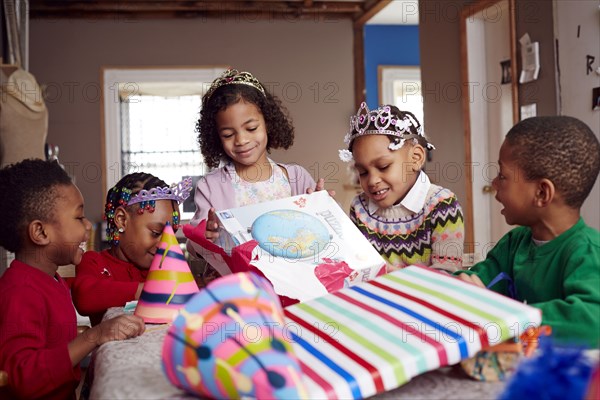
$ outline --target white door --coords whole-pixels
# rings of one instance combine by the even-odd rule
[[[509,9],[509,0],[502,0],[493,4],[486,2],[487,8],[471,8],[472,12],[467,15],[463,13],[464,32],[463,45],[465,50],[467,73],[464,77],[468,86],[468,100],[465,104],[467,115],[467,155],[470,156],[471,175],[466,187],[471,197],[466,206],[472,208],[465,213],[466,219],[471,217],[471,221],[465,220],[467,236],[472,235],[468,241],[473,244],[467,251],[475,253],[475,258],[484,257],[487,253],[502,236],[511,229],[500,214],[501,206],[495,199],[492,183],[498,172],[498,158],[499,150],[505,135],[516,120],[513,98],[516,99],[516,85],[507,73],[511,71],[511,54],[515,55],[511,46],[511,21]]]

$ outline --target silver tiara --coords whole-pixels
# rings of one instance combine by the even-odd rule
[[[177,184],[169,187],[156,187],[149,190],[142,190],[132,197],[127,203],[127,206],[142,202],[161,200],[173,200],[180,203],[189,197],[192,187],[192,178],[190,177],[181,181]]]
[[[356,115],[350,116],[350,131],[344,136],[344,143],[349,147],[352,141],[360,136],[367,135],[387,135],[394,136],[398,139],[389,145],[390,150],[396,150],[402,147],[407,139],[412,138],[416,141],[416,137],[420,136],[424,138],[422,127],[416,119],[407,114],[404,118],[401,119],[391,113],[391,106],[384,106],[370,111],[365,102],[362,102]],[[353,161],[352,153],[347,149],[339,150],[340,159],[345,162]],[[427,142],[427,148],[431,150],[435,148],[431,143]],[[414,127],[417,134],[410,133],[410,127]]]

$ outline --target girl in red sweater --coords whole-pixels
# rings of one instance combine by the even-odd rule
[[[138,299],[161,237],[163,229],[168,221],[177,232],[179,224],[179,203],[189,196],[191,189],[191,179],[180,182],[177,186],[169,187],[165,182],[150,174],[140,172],[127,175],[108,191],[105,207],[105,218],[107,222],[107,237],[111,244],[109,249],[99,252],[89,251],[85,253],[81,262],[76,266],[76,276],[72,288],[73,300],[79,314],[89,316],[93,327],[99,323],[108,308],[123,306],[129,301]]]

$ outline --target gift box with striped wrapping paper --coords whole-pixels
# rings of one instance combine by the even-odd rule
[[[453,277],[422,267],[411,266],[356,286],[285,308],[285,329],[300,363],[308,393],[310,398],[363,398],[401,386],[415,376],[471,357],[478,351],[520,335],[528,328],[540,326],[542,314],[539,310],[493,292],[461,281]]]

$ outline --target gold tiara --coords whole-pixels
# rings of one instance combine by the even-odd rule
[[[214,80],[206,94],[206,101],[211,97],[215,90],[222,86],[233,84],[241,84],[251,86],[260,91],[265,97],[266,95],[265,90],[261,83],[249,72],[240,72],[235,69],[231,68],[223,72],[223,73],[220,77]]]

